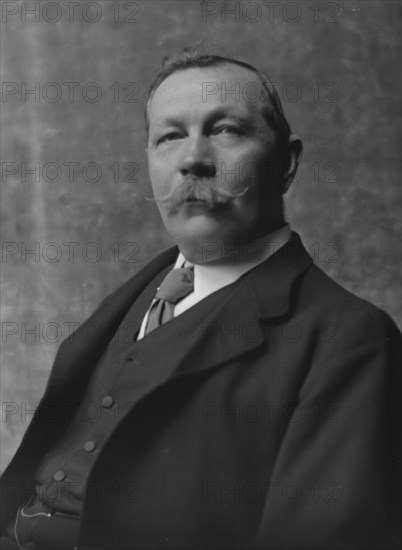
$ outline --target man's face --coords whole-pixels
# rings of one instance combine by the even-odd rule
[[[151,101],[148,149],[149,172],[155,198],[159,199],[173,193],[174,201],[157,202],[166,228],[188,260],[199,263],[223,261],[225,250],[243,246],[282,225],[281,179],[278,173],[274,145],[276,137],[261,114],[262,102],[255,100],[255,89],[261,90],[261,84],[254,72],[239,66],[229,64],[216,67],[189,69],[172,74],[158,87]],[[227,191],[235,197],[229,200],[224,196]],[[228,93],[236,88],[241,93]],[[211,250],[216,250],[215,256],[211,255]]]

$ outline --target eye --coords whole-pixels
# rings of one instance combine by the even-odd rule
[[[177,132],[169,132],[157,140],[157,145],[169,142],[170,141],[172,141],[176,139],[180,139],[181,135]]]
[[[226,125],[217,128],[214,133],[217,135],[237,136],[242,134],[242,132],[240,128],[236,126],[232,125]]]

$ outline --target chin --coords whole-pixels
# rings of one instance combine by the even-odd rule
[[[166,228],[177,244],[187,260],[193,263],[205,263],[210,255],[205,251],[217,250],[221,248],[224,234],[223,223],[207,215],[197,215],[185,220],[180,220],[180,223],[171,224],[166,224]]]
[[[176,241],[187,240],[192,240],[214,238],[215,235],[219,235],[222,231],[223,227],[223,220],[219,217],[211,215],[211,213],[204,209],[197,212],[192,212],[189,216],[182,215],[176,216],[171,220],[167,219],[165,224],[168,231]]]

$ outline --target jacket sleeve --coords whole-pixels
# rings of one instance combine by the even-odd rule
[[[401,493],[400,464],[400,450],[401,420],[399,407],[401,382],[400,353],[401,335],[391,319],[383,312],[373,307],[368,316],[353,312],[339,320],[337,337],[330,342],[320,342],[317,346],[314,360],[300,392],[297,413],[289,423],[278,454],[265,504],[255,545],[257,550],[391,550],[400,548],[400,497]]]

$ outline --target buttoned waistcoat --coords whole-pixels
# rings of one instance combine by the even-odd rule
[[[297,234],[278,252],[230,286],[215,293],[137,343],[127,398],[131,403],[120,415],[113,432],[94,463],[88,482],[100,490],[84,504],[79,549],[177,549],[344,550],[399,548],[398,469],[400,422],[398,399],[400,385],[399,332],[385,313],[341,288],[312,263]],[[18,451],[3,477],[3,521],[8,521],[31,483],[37,462],[63,432],[71,416],[59,414],[52,424],[52,410],[81,397],[100,357],[133,303],[138,306],[139,322],[150,298],[177,254],[175,247],[158,257],[131,280],[106,299],[86,323],[61,345],[43,398]],[[100,339],[90,343],[84,333],[91,322],[100,328]]]

